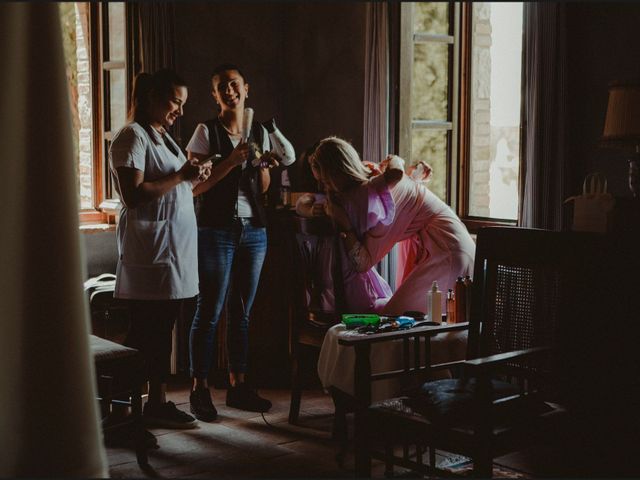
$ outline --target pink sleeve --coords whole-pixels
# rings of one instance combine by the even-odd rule
[[[366,188],[366,204],[367,212],[365,222],[361,231],[363,241],[356,243],[348,254],[357,271],[362,272],[366,271],[378,262],[388,252],[384,240],[384,233],[393,222],[395,217],[395,204],[383,176],[379,175],[370,181]]]
[[[386,184],[382,175],[380,175],[373,178],[370,182],[368,188],[368,211],[365,231],[368,231],[380,224],[384,226],[388,226],[393,222],[395,215],[395,205],[390,192]]]

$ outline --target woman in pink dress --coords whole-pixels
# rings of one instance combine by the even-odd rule
[[[392,294],[391,288],[373,267],[363,271],[357,271],[349,260],[345,249],[342,245],[338,253],[341,257],[341,261],[346,308],[348,312],[359,313],[381,313]],[[364,233],[372,226],[388,218],[387,212],[393,203],[390,195],[376,197],[367,202],[368,190],[361,189],[353,192],[353,198],[356,203],[368,202],[370,211],[363,223],[355,215],[352,220],[360,232]],[[296,214],[307,217],[326,216],[326,193],[315,192],[302,195],[296,204]],[[299,161],[303,168],[309,162],[309,157],[315,150],[316,144],[311,148],[304,152]],[[333,242],[329,241],[322,247],[322,252],[329,257],[332,253],[328,250],[333,250]],[[379,171],[370,170],[367,175],[379,174]],[[316,171],[312,173],[316,180],[321,183]],[[323,186],[319,185],[316,190],[323,190]],[[330,272],[324,272],[327,276]],[[365,197],[360,199],[360,195]]]
[[[420,182],[416,182],[403,173],[403,160],[395,156],[387,158],[389,164],[383,175],[372,176],[370,170],[366,168],[355,150],[347,141],[334,137],[330,137],[321,141],[312,156],[311,166],[324,185],[328,192],[327,212],[334,220],[340,230],[349,259],[357,272],[367,272],[382,259],[397,242],[408,241],[414,253],[411,266],[404,268],[404,281],[382,309],[383,313],[397,315],[411,310],[424,312],[426,308],[426,294],[433,282],[437,281],[441,292],[454,287],[457,276],[472,275],[475,250],[475,244],[464,225],[451,208],[431,192]],[[443,312],[445,299],[443,294]]]

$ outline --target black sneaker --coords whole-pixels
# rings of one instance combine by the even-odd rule
[[[190,412],[199,420],[207,422],[215,420],[217,416],[217,411],[212,402],[210,392],[208,388],[197,388],[190,393]]]
[[[268,411],[272,405],[271,401],[268,400],[259,396],[255,391],[248,388],[245,383],[239,383],[235,387],[231,387],[227,390],[226,403],[227,406],[243,410],[263,413]]]
[[[184,429],[195,428],[197,425],[197,420],[190,415],[178,409],[172,401],[158,404],[153,404],[146,403],[143,412],[143,417],[144,423],[150,426],[169,428]]]
[[[135,448],[137,445],[137,441],[136,434],[142,435],[145,448],[150,449],[157,449],[159,446],[156,438],[150,431],[141,428],[140,431],[136,431],[134,425],[128,425],[114,430],[105,431],[104,436],[104,442],[106,446],[113,447],[118,447]]]

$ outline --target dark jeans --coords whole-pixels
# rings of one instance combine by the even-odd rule
[[[172,330],[176,320],[180,314],[184,300],[178,299],[176,300],[127,300],[131,317],[131,325],[124,344],[140,351],[145,360],[147,378],[153,383],[165,383],[170,371],[170,363],[172,347]]]
[[[249,316],[254,300],[267,247],[266,228],[252,226],[250,219],[237,218],[230,228],[216,228],[200,227],[198,233],[198,255],[200,291],[197,300],[197,305],[190,333],[190,372],[192,377],[203,379],[208,377],[215,351],[215,333],[228,291],[227,347],[229,358],[229,372],[245,373],[247,369]]]

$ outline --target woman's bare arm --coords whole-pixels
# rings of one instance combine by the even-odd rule
[[[135,168],[129,167],[120,167],[116,168],[119,189],[122,196],[121,200],[127,208],[133,209],[140,205],[160,197],[168,192],[181,182],[196,179],[200,174],[200,167],[187,161],[180,170],[153,181],[144,181],[144,172]]]

